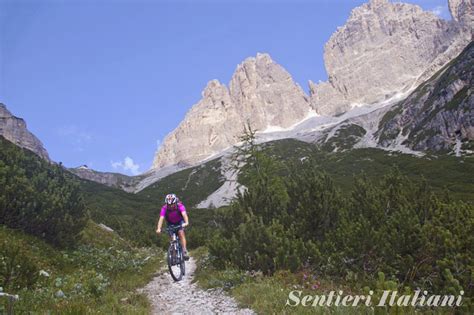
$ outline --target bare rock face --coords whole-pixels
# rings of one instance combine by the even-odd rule
[[[48,154],[40,140],[29,131],[28,130],[25,121],[21,118],[19,118],[11,114],[4,104],[0,103],[0,135],[11,142],[18,146],[29,150],[33,152],[45,160],[50,161],[49,155]]]
[[[238,66],[231,80],[229,89],[216,80],[210,81],[202,93],[202,99],[192,107],[178,127],[166,137],[156,155],[153,164],[153,169],[159,169],[166,166],[178,164],[182,166],[191,165],[203,160],[237,143],[246,123],[250,122],[253,128],[263,130],[270,126],[288,127],[305,118],[311,108],[308,100],[302,89],[294,82],[288,72],[276,63],[266,54],[257,54],[256,58],[248,58]]]
[[[449,9],[454,21],[459,23],[469,31],[472,32],[474,25],[474,5],[472,0],[449,0]]]
[[[394,144],[399,143],[417,151],[449,152],[454,151],[458,156],[467,151],[472,151],[474,138],[474,43],[471,43],[461,54],[430,79],[418,87],[409,97],[392,108],[391,111],[387,112],[381,122],[380,128],[377,132],[378,142],[382,147],[388,147]]]
[[[72,173],[83,179],[90,180],[110,187],[117,188],[121,189],[128,192],[132,192],[134,190],[134,186],[139,180],[141,176],[128,176],[123,174],[106,172],[101,172],[90,169],[87,165],[83,165],[76,168],[69,168],[68,170]]]
[[[153,166],[154,170],[173,165],[188,166],[221,152],[236,143],[245,123],[249,121],[254,128],[262,130],[272,126],[287,128],[302,120],[312,109],[323,115],[336,115],[347,111],[354,107],[383,101],[393,96],[407,92],[429,79],[436,72],[461,53],[472,39],[473,17],[472,0],[448,0],[453,21],[445,21],[433,13],[424,11],[416,5],[380,0],[371,0],[367,3],[354,9],[345,25],[337,29],[325,46],[324,58],[329,80],[316,84],[310,81],[310,97],[308,98],[287,72],[266,54],[259,54],[254,58],[249,58],[237,67],[228,87],[214,80],[209,83],[203,92],[201,100],[191,109],[178,127],[165,138],[162,146],[155,155]]]
[[[310,109],[308,100],[304,92],[297,84],[293,82],[292,78],[288,72],[273,61],[268,54],[257,54],[257,58],[248,58],[245,62],[238,66],[234,74],[230,83],[230,94],[239,114],[245,121],[249,119],[254,127],[259,129],[263,129],[269,126],[289,127],[306,116]]]
[[[231,145],[237,141],[237,132],[239,128],[239,123],[241,120],[231,99],[227,87],[216,80],[210,81],[202,93],[202,99],[195,105],[191,109],[177,128],[166,137],[156,155],[153,164],[153,168],[157,169],[162,167],[179,163],[183,166],[190,165],[193,163],[204,159],[210,155]]]
[[[463,24],[472,18],[472,4],[462,0],[450,1],[450,6],[455,21],[446,21],[429,12],[423,11],[419,6],[402,3],[392,3],[387,0],[371,0],[370,2],[354,9],[345,25],[339,28],[325,45],[324,59],[329,81],[317,84],[310,82],[311,103],[317,112],[328,115],[338,114],[346,111],[355,106],[372,103],[386,99],[397,93],[406,91],[427,79],[453,58],[458,55],[471,40],[472,24],[470,29]]]

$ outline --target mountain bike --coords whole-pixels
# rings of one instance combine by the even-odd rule
[[[181,243],[179,237],[178,232],[182,225],[169,225],[166,229],[171,236],[170,246],[169,246],[167,254],[167,258],[168,268],[170,273],[172,277],[175,281],[180,281],[185,274],[185,262],[184,255]]]

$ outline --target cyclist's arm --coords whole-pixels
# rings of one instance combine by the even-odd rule
[[[164,218],[163,216],[160,216],[159,221],[158,219],[157,230],[161,230],[163,224]]]
[[[189,225],[189,219],[186,212],[184,212],[182,213],[183,217],[185,226]]]
[[[177,206],[179,207],[179,211],[180,211],[183,217],[185,224],[184,222],[184,226],[190,225],[189,224],[189,219],[186,212],[186,208],[185,208],[184,204],[181,203]]]

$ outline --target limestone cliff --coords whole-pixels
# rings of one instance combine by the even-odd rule
[[[408,90],[427,79],[453,58],[457,56],[471,40],[472,32],[472,4],[469,0],[465,1],[457,0],[449,1],[450,10],[453,15],[453,21],[443,20],[431,12],[424,11],[417,5],[379,0],[372,0],[352,11],[345,25],[337,29],[325,45],[324,54],[325,64],[329,81],[316,84],[310,81],[311,103],[318,113],[329,115],[339,114],[353,107],[381,101],[394,95]]]
[[[4,104],[0,103],[0,135],[1,135],[8,140],[18,146],[29,150],[35,153],[42,158],[46,160],[50,161],[48,153],[39,139],[28,130],[25,121],[21,118],[15,116],[8,110]]]
[[[257,54],[256,58],[248,58],[242,64],[238,65],[228,88],[217,80],[213,80],[208,83],[202,94],[202,99],[192,107],[178,127],[165,138],[161,147],[155,156],[152,168],[156,169],[180,163],[182,166],[194,164],[237,143],[246,123],[250,122],[253,128],[263,130],[271,126],[288,127],[300,121],[307,116],[311,109],[308,99],[304,92],[292,79],[289,73],[279,65],[274,62],[268,54]]]

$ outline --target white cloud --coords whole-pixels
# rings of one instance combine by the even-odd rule
[[[439,5],[432,9],[431,12],[438,16],[442,18],[446,18],[448,10],[447,6],[443,6]]]
[[[140,173],[139,169],[140,167],[138,164],[134,163],[133,159],[127,156],[124,160],[125,161],[121,161],[117,162],[111,161],[111,166],[115,169],[120,169],[126,172],[128,171],[129,172],[134,175],[138,175]]]

